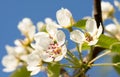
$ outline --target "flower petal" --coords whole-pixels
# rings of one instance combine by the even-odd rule
[[[70,35],[70,39],[75,42],[78,43],[83,43],[81,42],[85,41],[85,37],[83,33],[82,32],[78,30],[75,30],[71,32]]]
[[[18,60],[12,55],[7,55],[3,57],[2,62],[3,66],[7,67],[2,71],[7,71],[5,72],[10,71],[10,67],[11,69],[11,71],[16,69],[18,65]]]
[[[97,32],[97,38],[99,38],[99,37],[102,33],[103,29],[101,23],[100,25]]]
[[[37,46],[38,45],[42,47],[40,48],[47,49],[50,43],[51,43],[51,39],[50,39],[48,34],[44,32],[40,32],[36,34],[35,34],[34,38],[36,42]]]
[[[59,46],[63,45],[65,43],[65,39],[66,37],[63,31],[62,30],[58,30],[56,34],[56,40]]]
[[[114,24],[108,24],[110,25],[106,25],[105,28],[106,30],[114,34],[116,34],[118,30],[116,25]]]
[[[97,31],[97,25],[95,20],[93,19],[88,19],[86,23],[86,28],[87,32],[89,32],[91,36],[95,35],[95,34]]]
[[[30,66],[27,66],[27,70],[30,71],[31,71],[31,75],[35,75],[39,73],[41,69],[39,68],[41,67],[36,67],[32,66],[34,67]]]
[[[51,19],[47,18],[46,21],[47,25],[46,23],[46,28],[47,32],[51,35],[49,36],[55,37],[56,31],[57,33],[57,28],[61,27],[55,22],[51,20],[53,19]]]
[[[64,27],[65,26],[67,26],[71,24],[71,20],[72,16],[71,12],[67,9],[62,8],[56,12],[56,17],[59,24]]]
[[[28,55],[27,60],[27,64],[30,66],[35,66],[39,65],[39,64],[41,61],[40,54],[39,56],[40,52],[38,51],[33,51],[32,53]]]
[[[54,61],[61,61],[59,60],[64,59],[62,58],[66,55],[67,51],[66,45],[62,46],[61,54],[62,53],[61,55],[60,53],[60,55],[56,57]]]
[[[53,58],[49,56],[52,56],[50,54],[45,52],[44,50],[42,53],[41,51],[41,57],[43,61],[48,62],[49,62],[53,61]]]
[[[98,39],[94,39],[94,40],[89,42],[88,45],[91,45],[89,46],[94,45],[98,42]]]

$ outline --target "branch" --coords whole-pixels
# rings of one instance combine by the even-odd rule
[[[94,0],[94,17],[96,21],[97,25],[98,28],[100,26],[100,22],[103,28],[104,29],[102,19],[101,4],[101,0]],[[103,33],[104,31],[103,29]]]
[[[101,0],[94,0],[94,17],[96,21],[97,25],[97,27],[99,27],[101,23],[103,30],[102,34],[103,32],[104,34],[104,28],[102,20],[102,16],[101,7]],[[104,49],[99,47],[95,47],[93,51],[93,54],[91,59],[95,58],[103,49],[104,51]]]

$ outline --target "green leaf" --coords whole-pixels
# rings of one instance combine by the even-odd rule
[[[61,67],[58,62],[51,62],[53,63],[49,63],[48,66],[48,77],[59,77],[60,73],[60,67]]]
[[[116,54],[118,55],[113,56],[112,61],[113,63],[117,63],[120,62],[120,54]],[[118,66],[114,66],[114,68],[119,75],[120,73],[120,63]]]
[[[82,50],[86,50],[90,49],[90,45],[89,47],[88,43],[83,43],[82,46]]]
[[[75,23],[74,26],[75,27],[83,29],[85,29],[86,21],[88,20],[84,19],[82,20],[80,20]]]
[[[96,45],[101,47],[104,48],[110,49],[111,45],[117,42],[118,42],[118,40],[114,38],[107,36],[102,34],[99,38],[99,40],[97,44]]]
[[[111,45],[111,51],[114,52],[120,52],[120,42],[118,42]]]
[[[28,72],[25,66],[19,68],[11,74],[10,77],[31,77],[30,74],[29,70]]]

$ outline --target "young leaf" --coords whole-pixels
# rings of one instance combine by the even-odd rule
[[[120,52],[120,42],[118,42],[111,45],[111,51],[114,52]]]
[[[117,63],[120,62],[120,54],[116,54],[118,55],[113,56],[112,61],[113,63]],[[114,69],[118,72],[116,73],[120,74],[120,64],[117,65],[119,66],[114,66]]]
[[[19,68],[9,76],[12,77],[31,77],[30,74],[29,70],[28,72],[25,66],[24,66],[20,68]]]
[[[84,19],[82,20],[80,20],[75,23],[74,26],[75,27],[83,29],[85,29],[86,21],[88,20]]]
[[[82,46],[82,50],[86,50],[90,49],[90,47],[87,43],[83,43]]]
[[[59,77],[60,73],[60,66],[58,62],[51,62],[53,63],[49,63],[48,66],[48,77]]]
[[[118,40],[108,36],[102,34],[99,38],[99,40],[97,44],[95,45],[99,46],[103,48],[110,49],[111,45],[117,42],[118,42]]]

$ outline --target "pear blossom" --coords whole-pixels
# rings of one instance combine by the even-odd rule
[[[67,28],[73,25],[74,24],[74,20],[72,16],[72,13],[67,9],[62,8],[56,12],[56,16],[57,20],[60,25],[61,26]]]
[[[118,6],[119,12],[120,10],[120,2],[118,0],[114,0],[114,4],[117,8]]]
[[[102,26],[100,25],[98,29],[97,26],[97,25],[94,19],[88,19],[86,22],[86,31],[84,32],[79,30],[75,30],[70,33],[70,39],[77,43],[83,44],[81,43],[87,42],[89,46],[90,45],[95,45],[98,41],[98,39],[102,32]]]
[[[37,28],[39,32],[44,31],[45,31],[46,25],[46,24],[42,22],[38,22],[37,24]]]
[[[115,9],[114,11],[114,8],[112,4],[108,2],[102,1],[101,3],[102,15],[103,20],[107,20],[105,19],[112,17],[114,13]]]
[[[21,61],[27,62],[26,61],[27,58],[26,58],[28,54],[28,49],[30,48],[26,47],[26,49],[19,40],[15,40],[15,45],[17,46],[12,46],[6,45],[7,55],[3,57],[2,62],[2,63],[5,68],[4,67],[3,71],[8,72],[14,71],[18,66],[22,65],[22,62]],[[30,51],[30,50],[29,49],[29,51]],[[32,50],[31,49],[31,51],[32,51]]]
[[[2,60],[2,64],[5,68],[2,70],[5,72],[11,72],[15,70],[16,70],[16,69],[19,64],[19,60],[18,59],[17,60],[15,56],[11,55],[7,55],[5,56],[4,56]]]
[[[44,71],[45,69],[45,68],[42,63],[42,60],[40,55],[42,54],[37,51],[33,51],[32,53],[28,55],[27,59],[26,63],[27,61],[27,70],[30,71],[31,71],[31,75],[35,75],[41,71]]]
[[[27,39],[28,37],[30,42],[32,40],[35,33],[35,27],[32,22],[29,18],[24,18],[20,23],[19,21],[18,28],[21,32],[21,33],[27,37]]]
[[[40,54],[41,52],[41,59],[46,62],[57,61],[63,60],[61,59],[66,55],[67,49],[65,43],[65,35],[63,31],[59,30],[57,30],[54,34],[53,32],[54,36],[54,37],[50,35],[51,33],[40,32],[36,34],[35,33],[34,39],[36,43],[34,44],[36,45],[32,45],[34,49],[35,48],[38,52],[39,51]],[[51,32],[50,30],[49,32]]]
[[[120,39],[120,26],[118,24],[118,26],[114,24],[109,24],[105,26],[106,32],[107,30],[106,34],[109,36],[111,36],[117,38],[119,41]]]

